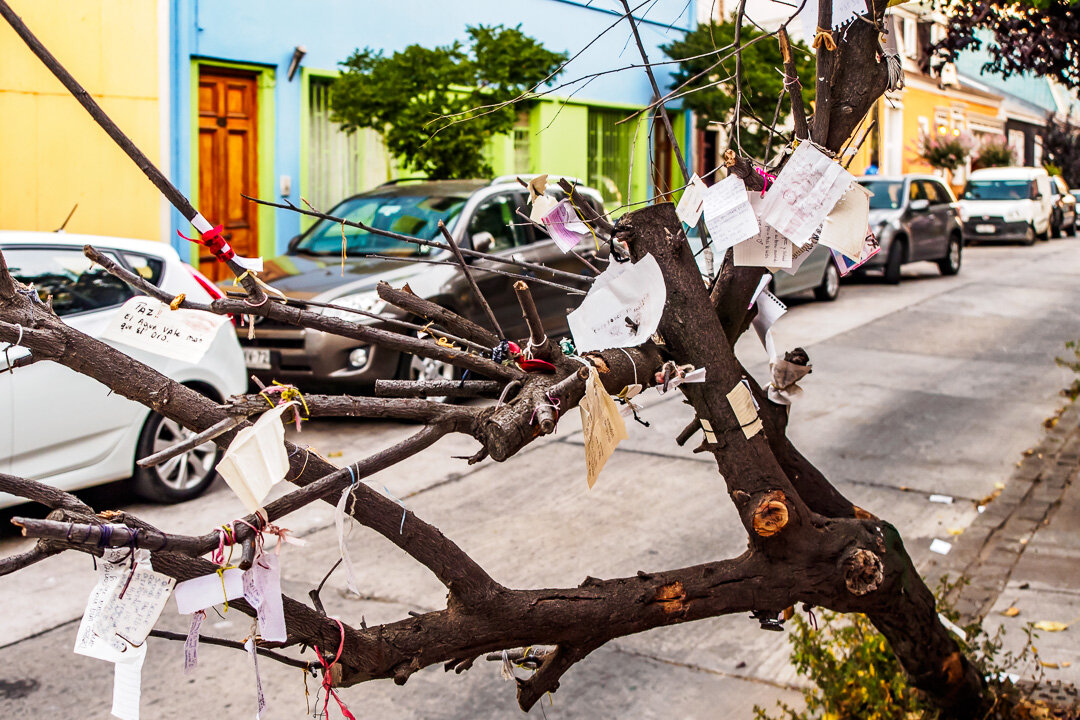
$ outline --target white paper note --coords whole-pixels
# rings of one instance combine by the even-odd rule
[[[646,254],[638,263],[612,263],[597,278],[580,306],[566,317],[578,353],[639,345],[647,340],[655,333],[660,321],[666,301],[666,289],[663,276],[655,259],[651,254]]]
[[[869,199],[873,193],[859,183],[855,182],[827,216],[820,231],[820,243],[838,251],[852,260],[859,260],[863,249],[869,214]]]
[[[933,552],[943,555],[947,555],[951,551],[952,547],[951,543],[947,542],[947,541],[935,538],[932,541],[929,549]]]
[[[539,223],[543,223],[544,217],[554,209],[559,202],[552,197],[547,195],[538,195],[532,202],[530,213],[530,219],[534,222]]]
[[[94,627],[105,608],[107,600],[112,594],[114,586],[130,571],[130,564],[124,561],[129,551],[125,548],[106,548],[102,560],[99,564],[99,580],[89,595],[85,611],[78,630],[74,649],[75,653],[98,659],[114,662],[122,658],[124,653],[105,640],[94,633]]]
[[[811,241],[805,245],[801,246],[797,246],[793,245],[792,254],[791,267],[787,268],[782,268],[784,272],[790,275],[794,275],[809,256],[812,250],[817,246],[817,241],[811,238]]]
[[[676,207],[676,213],[681,222],[689,226],[695,226],[700,221],[704,206],[704,196],[708,188],[698,175],[694,174],[689,183],[685,188],[679,202]]]
[[[761,219],[773,227],[795,244],[801,246],[806,244],[828,214],[847,191],[854,179],[852,175],[807,141],[803,142],[796,149],[775,182],[766,194],[760,209]]]
[[[144,562],[137,562],[134,570],[114,583],[103,608],[94,625],[94,633],[119,647],[124,647],[115,638],[134,646],[141,645],[155,624],[169,598],[175,581],[172,577],[153,571],[148,560]]]
[[[600,472],[620,442],[628,437],[624,422],[618,407],[607,392],[599,378],[597,369],[589,364],[589,376],[586,381],[585,393],[579,405],[584,437],[588,485],[591,489],[597,480]]]
[[[111,714],[121,720],[139,720],[141,693],[141,674],[147,650],[145,642],[142,646],[128,650],[123,660],[115,663],[114,670],[114,687]]]
[[[193,613],[189,630],[184,647],[185,655],[184,670],[185,674],[189,674],[197,668],[198,662],[198,650],[199,636],[202,623],[205,618],[205,611],[198,611]]]
[[[939,494],[932,494],[928,497],[929,502],[945,504],[953,504],[953,497],[945,495]]]
[[[777,356],[772,335],[772,326],[787,310],[786,305],[766,290],[760,293],[756,299],[757,313],[752,323],[760,339],[768,354],[771,361],[775,361]]]
[[[239,498],[249,512],[256,513],[274,485],[284,479],[289,467],[288,457],[284,445],[284,430],[281,420],[283,413],[298,403],[290,402],[281,404],[263,413],[253,426],[239,430],[219,463],[217,471]]]
[[[706,226],[714,245],[713,250],[718,256],[731,247],[755,235],[759,232],[758,218],[750,204],[744,182],[737,176],[732,175],[708,188],[703,197],[704,203],[703,212]]]
[[[164,302],[145,296],[137,296],[128,300],[114,314],[101,338],[159,355],[194,364],[200,362],[212,344],[219,330],[227,321],[227,317],[200,311],[183,309],[173,311]]]
[[[771,269],[780,268],[789,268],[792,263],[793,244],[785,237],[766,223],[761,223],[761,230],[756,236],[734,246],[733,251],[734,265],[739,266],[753,266],[766,267]]]
[[[175,587],[174,594],[179,614],[190,614],[243,596],[244,591],[243,580],[243,571],[238,568],[228,568],[221,574],[213,573],[178,583]]]
[[[831,25],[833,29],[839,29],[853,20],[858,16],[868,14],[869,11],[865,0],[831,0],[833,4]],[[806,45],[811,45],[818,26],[819,10],[818,0],[806,0],[799,15]]]
[[[745,383],[739,382],[727,395],[727,399],[746,438],[749,439],[761,431],[763,426],[758,414],[751,392]]]
[[[261,678],[257,659],[258,655],[255,643],[251,637],[245,643],[245,647],[248,651],[252,659],[255,673],[257,704],[256,720],[260,720],[261,716],[265,711],[267,706],[261,682]]]
[[[279,556],[269,553],[264,553],[254,561],[251,568],[244,573],[244,597],[252,606],[256,607],[259,632],[263,640],[275,642],[286,642],[287,636],[280,583],[280,571]]]

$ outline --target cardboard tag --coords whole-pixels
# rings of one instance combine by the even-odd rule
[[[821,244],[836,250],[852,260],[859,260],[863,250],[869,215],[869,199],[872,195],[871,191],[855,181],[826,218],[822,226],[819,240]]]
[[[118,647],[123,648],[122,641],[134,647],[141,645],[155,624],[170,596],[175,581],[172,577],[153,571],[149,559],[136,562],[134,570],[114,582],[94,626],[95,634]]]
[[[729,248],[758,234],[759,230],[758,218],[748,199],[745,183],[737,176],[731,175],[710,187],[704,194],[704,205],[703,212],[706,226],[714,244],[713,251],[719,256]]]
[[[543,196],[546,190],[548,174],[543,174],[535,177],[527,183],[527,187],[530,197],[530,203],[535,201],[538,196]]]
[[[200,311],[183,309],[173,311],[164,302],[145,296],[137,296],[130,299],[116,312],[102,335],[102,339],[189,363],[196,364],[201,361],[212,344],[219,330],[227,321],[227,317]]]
[[[284,444],[284,430],[281,420],[283,413],[298,403],[290,402],[281,404],[263,413],[253,426],[242,429],[237,433],[217,467],[218,472],[238,497],[249,512],[256,513],[274,485],[284,479],[289,467],[288,458]]]
[[[744,382],[739,382],[726,396],[746,438],[749,439],[761,431],[763,426],[758,414],[751,391]]]
[[[590,489],[594,486],[600,472],[620,442],[628,437],[624,421],[616,404],[604,388],[595,367],[589,364],[589,376],[586,380],[585,394],[579,404],[584,437],[587,472],[587,481]]]
[[[176,584],[174,594],[179,614],[189,614],[244,596],[243,571],[238,568],[224,569],[223,574],[213,573],[198,577]]]
[[[796,149],[766,195],[760,207],[761,220],[772,226],[796,245],[802,246],[808,243],[827,215],[848,190],[854,180],[853,176],[837,163],[833,161],[809,142],[802,142]]]
[[[684,190],[679,202],[676,207],[676,213],[681,222],[689,226],[696,226],[700,219],[704,208],[704,196],[708,188],[698,175],[694,174]]]
[[[702,427],[706,442],[710,444],[716,444],[717,439],[710,422],[707,419],[699,418],[699,422]]]
[[[185,655],[184,668],[185,674],[189,674],[197,668],[198,662],[198,649],[199,635],[202,623],[205,618],[205,611],[200,610],[191,615],[192,617],[189,632],[185,641],[184,648]]]
[[[646,341],[655,333],[660,321],[666,301],[666,288],[663,276],[655,259],[651,254],[646,254],[638,263],[623,263],[613,262],[597,277],[580,306],[566,317],[578,353],[638,345]]]

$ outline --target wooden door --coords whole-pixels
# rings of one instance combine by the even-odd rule
[[[257,205],[242,198],[242,194],[254,197],[258,195],[256,75],[204,70],[200,75],[198,99],[199,122],[198,141],[199,185],[198,210],[214,225],[224,225],[223,236],[240,256],[258,256]],[[215,281],[228,277],[228,269],[203,247],[200,251],[200,270]]]

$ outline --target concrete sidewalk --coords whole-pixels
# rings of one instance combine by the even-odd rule
[[[961,576],[970,581],[957,592],[954,605],[966,623],[983,617],[983,626],[990,635],[1004,628],[1004,650],[1019,651],[1026,642],[1025,626],[1045,620],[1068,624],[1067,629],[1059,632],[1036,631],[1035,645],[1041,662],[1041,669],[1033,663],[1017,672],[1031,679],[1041,670],[1048,682],[1080,687],[1080,625],[1073,625],[1080,620],[1080,481],[1080,403],[1068,404],[1037,446],[1028,451],[998,496],[987,501],[984,512],[956,539],[952,552],[929,563],[922,570],[932,585],[945,574],[954,580]]]

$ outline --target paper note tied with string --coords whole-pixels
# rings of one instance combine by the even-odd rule
[[[94,625],[94,633],[121,649],[125,643],[132,646],[141,645],[155,625],[171,594],[175,581],[172,577],[153,571],[149,559],[138,562],[126,578],[114,584],[102,610]]]
[[[103,559],[99,564],[99,579],[88,598],[86,607],[78,630],[74,649],[75,653],[111,662],[117,662],[124,658],[126,649],[123,645],[117,647],[107,639],[96,634],[95,629],[99,619],[107,610],[107,604],[117,587],[130,571],[130,564],[126,562],[129,548],[105,548]]]
[[[174,592],[177,608],[180,614],[189,614],[244,596],[243,571],[238,568],[228,568],[223,570],[194,578],[177,584]]]
[[[584,436],[588,487],[593,487],[601,470],[620,442],[628,437],[625,425],[617,405],[605,389],[594,366],[590,365],[584,395],[579,405]]]
[[[543,224],[548,230],[553,240],[563,253],[567,253],[579,244],[582,238],[590,235],[590,230],[580,218],[572,204],[567,200],[563,200],[543,217]]]
[[[763,426],[761,421],[750,390],[746,383],[743,381],[738,383],[727,395],[727,399],[746,438],[749,439],[761,431]]]
[[[166,304],[156,299],[144,296],[137,296],[130,299],[116,311],[102,335],[103,339],[159,355],[194,364],[202,360],[216,337],[218,331],[227,321],[227,317],[200,311],[183,309],[173,310]]]
[[[238,497],[249,512],[256,513],[274,485],[285,477],[289,467],[288,457],[284,445],[284,430],[281,419],[284,412],[298,403],[294,401],[280,404],[264,413],[253,425],[238,432],[217,467],[218,472]]]
[[[666,300],[666,287],[663,276],[655,259],[650,253],[636,263],[621,263],[613,261],[596,279],[579,307],[566,318],[578,353],[639,345],[647,340],[655,333],[660,321]]]
[[[759,219],[759,232],[753,237],[734,246],[733,251],[734,265],[739,266],[755,266],[773,269],[790,267],[792,263],[793,244],[773,227]],[[763,200],[759,193],[749,193],[750,204],[757,211]]]
[[[685,188],[676,208],[676,213],[681,222],[689,226],[695,226],[700,219],[704,208],[704,195],[709,189],[698,175],[694,174]]]
[[[257,610],[257,619],[260,635],[266,641],[283,642],[287,640],[286,624],[284,616],[280,572],[279,556],[271,553],[262,553],[252,564],[251,568],[243,573],[244,598]]]
[[[809,142],[804,141],[796,149],[775,182],[767,192],[760,208],[761,220],[772,226],[793,243],[800,246],[806,245],[829,213],[848,190],[855,179],[852,175]]]
[[[710,187],[704,194],[704,202],[703,213],[707,229],[714,244],[713,252],[719,256],[727,249],[757,235],[759,229],[758,218],[749,202],[745,185],[741,178],[730,174],[728,177]]]
[[[869,202],[872,192],[855,181],[825,219],[820,232],[820,243],[837,251],[854,261],[858,261],[863,252],[865,238],[869,214]]]

